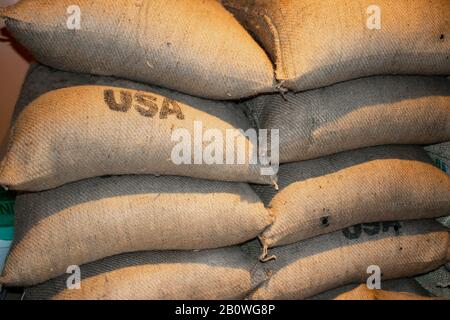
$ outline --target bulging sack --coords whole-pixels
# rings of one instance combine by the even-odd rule
[[[271,274],[270,278],[251,294],[250,299],[304,299],[332,289],[352,283],[367,283],[369,266],[376,266],[380,268],[381,280],[408,277],[433,270],[445,263],[448,259],[449,241],[448,231],[436,222],[431,220],[417,221],[377,223],[360,225],[272,250],[278,259],[264,264],[265,271]]]
[[[251,156],[257,148],[254,141],[246,136],[244,131],[251,127],[243,111],[232,104],[210,101],[173,93],[163,90],[142,91],[106,86],[78,86],[51,91],[37,98],[20,113],[14,125],[8,148],[8,152],[0,164],[0,183],[12,189],[34,191],[49,189],[74,181],[103,175],[140,174],[177,175],[215,180],[263,183],[272,183],[274,177],[262,175],[260,164],[252,164]],[[240,142],[244,146],[245,158],[241,165],[238,161],[239,157],[234,157],[234,164],[227,164],[228,159],[212,158],[213,162],[203,159],[197,160],[200,155],[227,155],[226,148],[232,145],[207,142],[204,136],[208,130],[222,136],[233,135],[235,146]],[[209,145],[215,146],[212,151]]]
[[[300,91],[322,87],[342,81],[373,75],[398,74],[435,75],[450,75],[450,21],[447,13],[450,9],[450,2],[446,0],[419,0],[412,2],[408,0],[380,0],[375,2],[368,0],[323,0],[276,0],[272,1],[260,0],[221,0],[225,5],[253,34],[268,52],[276,66],[276,77],[288,88],[294,91]]]
[[[435,163],[435,164],[445,172],[450,175],[450,141],[424,147],[426,151],[430,157]]]
[[[69,266],[83,264],[120,253],[149,250],[183,250],[217,248],[238,244],[256,238],[271,222],[271,218],[258,197],[248,184],[219,182],[189,178],[168,176],[158,177],[141,175],[143,176],[124,176],[90,179],[38,193],[31,193],[18,196],[15,209],[16,214],[14,242],[8,258],[1,282],[12,286],[26,286],[33,285],[64,274]]]
[[[390,301],[397,300],[436,300],[437,298],[428,297],[405,292],[396,292],[381,290],[377,290],[369,289],[366,284],[363,284],[348,292],[342,294],[335,298],[335,300],[392,300]]]
[[[385,291],[410,294],[417,296],[425,297],[425,298],[430,296],[419,284],[414,278],[403,278],[397,279],[385,280],[380,283],[381,289]],[[363,284],[357,284],[355,283],[327,291],[309,298],[306,300],[334,300],[338,298],[338,297],[347,293],[351,293],[353,295],[354,290],[358,293],[358,286],[365,286],[367,289],[367,283]],[[368,296],[369,300],[373,298],[373,296]]]
[[[189,2],[174,0],[105,0],[101,1],[79,0],[40,1],[30,0],[23,0],[14,6],[4,9],[0,14],[4,17],[7,28],[34,56],[40,62],[62,70],[120,77],[161,86],[197,96],[221,100],[242,98],[274,90],[274,79],[273,66],[266,54],[239,23],[217,0],[194,0]]]
[[[261,236],[262,242],[268,247],[284,245],[319,235],[331,232],[360,223],[431,218],[444,216],[450,214],[450,177],[432,165],[423,148],[411,146],[381,146],[352,151],[312,160],[282,165],[279,171],[279,191],[254,185],[254,188],[274,217],[274,222]]]
[[[280,135],[279,150],[281,163],[311,159],[344,151],[385,144],[431,144],[450,140],[450,81],[444,78],[434,77],[388,76],[365,78],[338,84],[328,87],[296,94],[276,95],[264,95],[248,101],[245,103],[258,119],[259,127],[263,129],[279,129]]]
[[[115,256],[89,264],[81,266],[81,288],[72,290],[67,288],[67,280],[70,275],[62,276],[35,287],[26,289],[24,298],[32,300],[50,299],[61,300],[177,300],[208,300],[241,299],[268,277],[261,271],[257,260],[252,260],[237,247],[196,252],[142,252]]]
[[[434,162],[436,166],[445,172],[450,176],[450,141],[444,143],[432,145],[425,147],[426,152]],[[450,216],[446,216],[438,219],[439,222],[448,228],[450,228]]]
[[[153,91],[158,92],[163,95],[172,94],[174,99],[182,99],[185,95],[144,84],[114,77],[100,76],[81,73],[75,73],[62,71],[37,63],[31,63],[24,81],[19,98],[15,107],[13,117],[14,121],[25,108],[28,105],[45,93],[59,89],[85,85],[91,85],[106,86],[144,91]]]
[[[446,267],[442,267],[432,272],[416,277],[415,280],[430,294],[448,299],[450,299],[450,264],[447,264]],[[450,254],[449,257],[450,260]]]

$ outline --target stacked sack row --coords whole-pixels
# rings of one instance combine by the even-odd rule
[[[434,296],[441,297],[450,298],[450,263],[447,263],[445,267],[442,267],[433,272],[421,275],[414,279],[430,294]],[[437,167],[441,169],[449,175],[450,175],[450,141],[425,147],[429,157],[431,158]],[[450,215],[438,219],[438,221],[448,229],[450,226]]]
[[[23,1],[1,13],[10,32],[33,53],[37,60],[56,69],[36,65],[30,70],[17,106],[8,151],[0,166],[0,184],[22,192],[16,199],[15,238],[0,281],[3,285],[28,287],[25,299],[257,299],[306,298],[349,283],[366,282],[368,265],[380,266],[384,279],[410,277],[439,268],[449,260],[449,231],[432,220],[419,220],[444,216],[450,213],[450,178],[433,165],[421,148],[398,144],[434,144],[450,140],[450,81],[436,76],[450,74],[449,23],[443,13],[450,9],[448,1],[426,1],[427,10],[414,11],[426,2],[380,1],[385,23],[375,39],[356,23],[355,18],[364,16],[366,1],[319,2],[311,1],[203,1],[75,1],[82,15],[78,26],[67,13],[74,1]],[[205,130],[249,129],[254,122],[259,128],[280,130],[280,167],[277,190],[273,187],[276,177],[261,175],[261,164],[177,164],[172,161],[173,131],[182,128],[194,136],[198,120]],[[225,7],[259,40],[277,66],[275,73],[270,58]],[[70,284],[72,271],[81,266],[81,285]],[[358,77],[392,73],[417,74],[424,76],[386,76],[351,80]],[[341,30],[349,44],[336,41],[336,26],[352,30]],[[239,103],[223,101],[257,96]],[[418,27],[419,23],[424,35],[407,29]],[[258,149],[248,141],[246,152]],[[361,45],[364,38],[376,42]],[[285,93],[286,89],[309,92]],[[254,240],[258,236],[264,247]]]
[[[427,219],[445,216],[450,213],[450,178],[437,168],[420,146],[450,141],[450,80],[444,77],[450,75],[450,22],[445,13],[450,11],[450,1],[346,1],[222,0],[224,4],[252,34],[268,53],[276,67],[276,78],[285,88],[297,93],[265,94],[244,102],[254,123],[261,129],[279,129],[279,190],[264,186],[253,187],[272,213],[275,222],[259,236],[265,249],[262,258],[272,277],[252,294],[253,299],[290,299],[307,298],[326,290],[352,282],[365,282],[371,265],[379,267],[384,279],[413,276],[438,268],[450,258],[448,248],[448,230]],[[426,287],[448,287],[450,273],[442,267],[427,281],[417,280]],[[428,153],[434,150],[436,163],[443,169],[445,145],[427,146]],[[440,291],[428,290],[434,294],[450,296],[448,288]],[[439,221],[449,227],[447,217]]]
[[[0,165],[0,183],[11,189],[27,191],[16,198],[14,240],[0,281],[3,285],[28,287],[45,283],[26,292],[25,298],[204,299],[243,298],[265,278],[257,272],[259,264],[236,245],[255,239],[273,220],[247,182],[272,184],[275,177],[261,176],[259,164],[177,164],[172,161],[172,152],[179,142],[173,140],[173,132],[182,129],[194,138],[196,121],[206,130],[218,130],[225,136],[226,130],[250,128],[250,124],[242,109],[230,102],[208,100],[189,95],[226,99],[253,95],[265,85],[272,86],[273,72],[270,62],[263,51],[233,17],[219,3],[198,1],[197,5],[182,1],[76,1],[81,13],[80,30],[67,30],[67,10],[74,1],[37,1],[27,0],[9,8],[4,13],[9,31],[26,46],[39,61],[60,69],[85,73],[71,73],[36,65],[29,71],[15,114],[8,151]],[[122,76],[178,90],[186,93],[100,75]],[[74,278],[80,265],[80,284]],[[176,17],[186,20],[173,25]]]

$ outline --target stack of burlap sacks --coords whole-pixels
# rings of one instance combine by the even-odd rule
[[[426,285],[443,289],[433,295],[445,295],[445,263],[449,261],[449,230],[433,220],[450,214],[450,178],[434,165],[421,146],[450,141],[450,81],[442,76],[450,74],[450,40],[449,2],[445,0],[393,1],[381,0],[382,30],[366,29],[368,1],[260,0],[162,0],[46,1],[24,0],[0,13],[9,31],[43,64],[31,67],[16,109],[7,153],[0,163],[0,184],[22,192],[16,200],[14,241],[0,281],[2,285],[27,287],[25,299],[303,299],[353,283],[365,283],[369,266],[379,266],[383,280],[424,275]],[[203,163],[179,164],[173,162],[173,133],[182,128],[193,136],[197,121],[201,121],[204,130],[214,129],[224,133],[229,129],[280,129],[280,167],[278,177],[261,175],[262,164],[219,164]],[[81,15],[79,28],[69,29],[67,7],[78,5]],[[445,145],[427,147],[434,157],[445,163]],[[81,284],[73,283],[72,271],[81,266]],[[259,148],[247,139],[248,153]],[[358,297],[369,298],[367,292],[355,291]]]

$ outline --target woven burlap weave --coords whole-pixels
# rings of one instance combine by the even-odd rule
[[[126,299],[151,300],[161,300],[185,299],[194,300],[221,299],[240,299],[268,277],[261,271],[257,260],[252,260],[237,247],[197,252],[143,252],[116,256],[82,266],[81,271],[81,289],[68,290],[66,284],[69,274],[45,283],[39,286],[27,289],[24,295],[25,299],[100,300],[122,300]]]
[[[425,147],[425,149],[430,157],[435,163],[435,165],[445,172],[450,176],[450,141],[448,141],[443,143],[432,145]],[[450,228],[450,216],[446,216],[438,219],[439,222],[448,228]]]
[[[276,221],[262,235],[263,242],[269,247],[287,244],[344,228],[355,224],[380,221],[419,219],[445,216],[450,213],[450,177],[433,165],[422,148],[411,146],[382,146],[352,151],[312,160],[282,165],[279,172],[279,192],[269,187],[254,186],[257,192],[271,211]]]
[[[370,0],[272,0],[221,0],[225,5],[251,32],[265,48],[276,65],[276,76],[284,86],[294,91],[300,91],[323,87],[334,83],[366,76],[391,74],[434,75],[450,75],[450,20],[449,16],[450,4],[449,0],[379,0],[375,2]]]
[[[363,284],[352,290],[342,294],[335,298],[335,300],[406,300],[410,301],[419,300],[434,300],[437,298],[428,297],[405,292],[397,292],[381,290],[373,290],[368,288],[366,284]]]
[[[104,0],[100,1],[82,0],[75,1],[69,0],[39,0],[22,0],[16,5],[3,10],[0,16],[4,17],[7,28],[33,55],[38,61],[62,70],[102,75],[110,75],[157,85],[197,96],[214,99],[236,99],[274,90],[274,76],[273,67],[268,57],[247,32],[219,2],[214,0],[195,0],[189,1],[167,0]],[[79,28],[70,22],[77,21],[76,11],[67,12],[76,5],[80,11]]]
[[[266,263],[263,268],[272,276],[250,295],[250,299],[304,299],[332,289],[352,283],[365,283],[371,273],[366,272],[369,266],[379,266],[382,275],[380,280],[408,277],[436,269],[447,261],[450,242],[448,231],[436,222],[423,220],[419,221],[380,223],[356,226],[329,234],[271,250],[277,259]]]
[[[433,295],[443,297],[450,299],[450,270],[444,266],[439,269],[424,275],[415,278],[418,283],[428,292]],[[448,263],[447,265],[449,268],[450,266]],[[449,257],[450,260],[450,254]]]
[[[196,136],[201,140],[201,147],[205,148],[206,142],[202,142],[202,134],[209,129],[218,130],[225,138],[228,130],[247,130],[251,125],[242,110],[226,103],[215,102],[177,94],[172,94],[166,90],[142,91],[114,87],[94,86],[78,86],[51,91],[34,100],[18,117],[14,125],[9,144],[8,152],[0,164],[0,184],[19,190],[35,191],[53,188],[72,181],[103,175],[138,174],[179,175],[214,180],[271,183],[272,177],[261,175],[260,166],[249,162],[249,157],[256,147],[251,140],[246,138],[243,132],[237,132],[237,136],[245,142],[246,160],[244,164],[226,164],[226,143],[222,145],[223,163],[208,164],[205,160],[200,164],[195,164]],[[185,145],[189,142],[191,153],[187,164],[176,164],[172,156],[175,146],[180,145],[180,140],[172,139],[176,129],[181,129],[190,135],[184,139]],[[196,123],[202,128],[195,131]]]
[[[347,82],[320,89],[295,94],[277,95],[264,95],[245,102],[253,112],[253,116],[258,118],[259,127],[265,129],[280,129],[280,163],[311,159],[344,151],[365,147],[388,144],[432,144],[450,140],[450,80],[437,77],[389,76],[366,78]]]
[[[26,194],[17,196],[15,210],[15,230],[13,246],[8,257],[1,282],[16,286],[27,286],[39,283],[63,274],[69,265],[79,265],[117,254],[128,252],[148,250],[202,249],[223,247],[241,243],[256,237],[272,222],[269,214],[258,197],[247,184],[218,182],[189,178],[167,176],[163,177],[146,176],[142,175],[91,179],[43,192]]]
[[[393,279],[380,282],[381,290],[385,291],[394,292],[398,292],[412,294],[416,296],[429,297],[429,294],[417,282],[414,278],[403,278],[399,279]],[[361,284],[355,283],[327,291],[309,298],[307,300],[333,300],[339,297],[339,296],[348,292],[351,292],[359,286],[365,285],[367,288],[367,283]]]

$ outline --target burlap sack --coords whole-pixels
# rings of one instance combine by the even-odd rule
[[[438,268],[439,269],[424,275],[415,278],[418,283],[428,292],[433,295],[443,297],[450,299],[450,270],[445,267]]]
[[[395,292],[380,290],[372,290],[368,288],[364,283],[356,288],[348,292],[342,294],[335,298],[335,300],[437,300],[437,298],[428,297],[414,294],[405,292]]]
[[[281,165],[279,173],[279,191],[277,192],[272,188],[254,187],[257,192],[271,211],[276,221],[264,233],[261,238],[265,245],[269,247],[284,245],[344,228],[355,224],[380,221],[404,220],[439,217],[450,214],[450,177],[432,165],[422,148],[410,146],[381,146],[352,151],[313,160]]]
[[[344,151],[365,147],[388,144],[430,144],[450,140],[450,81],[444,78],[430,77],[387,76],[389,77],[374,77],[355,80],[320,89],[294,94],[261,96],[246,102],[249,109],[254,111],[254,117],[259,117],[258,123],[262,129],[280,129],[280,163],[311,159]]]
[[[200,144],[203,148],[199,154],[205,154],[209,143],[202,141],[202,134],[209,129],[218,130],[225,138],[228,130],[247,130],[250,125],[244,113],[230,104],[208,101],[183,95],[171,94],[165,90],[162,96],[158,90],[148,92],[101,86],[81,86],[57,90],[44,94],[30,104],[20,115],[15,123],[7,154],[0,164],[0,183],[14,189],[34,191],[52,188],[73,181],[101,175],[142,174],[179,175],[216,180],[233,181],[246,181],[258,183],[272,183],[273,177],[261,175],[260,165],[250,163],[250,157],[257,147],[241,133],[237,132],[238,139],[246,141],[245,164],[226,164],[226,143],[223,144],[223,163],[206,163],[196,164],[195,146]],[[172,156],[173,149],[181,144],[179,138],[173,139],[176,129],[182,129],[190,135],[183,140],[192,144],[188,163],[176,164]]]
[[[258,197],[247,184],[218,182],[183,177],[121,176],[120,177],[96,178],[70,184],[48,191],[21,195],[17,198],[14,242],[0,283],[16,286],[27,286],[42,282],[60,275],[71,265],[79,265],[117,254],[128,252],[148,250],[182,250],[216,248],[238,244],[257,237],[271,222],[271,218]]]
[[[450,175],[450,141],[449,141],[438,144],[432,145],[425,147],[426,152],[427,152],[430,157],[435,163],[435,164],[445,172]]]
[[[81,289],[67,289],[66,283],[70,274],[65,275],[38,286],[26,289],[24,299],[55,299],[92,300],[157,299],[171,300],[176,299],[202,300],[207,299],[238,299],[242,298],[259,284],[268,277],[260,269],[258,261],[251,259],[237,247],[197,252],[143,252],[116,256],[82,266],[81,271]]]
[[[111,75],[158,85],[194,95],[214,99],[235,99],[254,95],[263,92],[273,91],[274,76],[272,64],[265,53],[230,13],[226,11],[218,1],[208,0],[179,1],[175,0],[104,0],[100,1],[82,0],[37,1],[33,0],[22,0],[16,5],[3,10],[0,15],[4,17],[7,28],[34,56],[40,62],[63,70],[102,75]],[[79,9],[80,20],[77,13]]]
[[[436,220],[448,228],[450,228],[450,216],[446,216],[444,217],[439,218]]]
[[[331,289],[351,283],[365,283],[371,274],[367,272],[368,266],[376,266],[380,267],[382,281],[388,279],[408,277],[434,270],[443,264],[449,259],[448,252],[450,242],[447,230],[433,220],[379,223],[356,226],[287,246],[277,248],[272,251],[278,258],[263,265],[272,276],[254,292],[250,295],[250,299],[303,299]]]
[[[152,91],[164,96],[169,96],[173,99],[189,104],[193,101],[197,102],[206,100],[195,98],[169,90],[164,89],[136,82],[118,78],[105,76],[92,75],[84,73],[77,73],[61,71],[38,63],[31,63],[22,87],[19,98],[14,110],[13,121],[17,118],[27,105],[31,103],[45,93],[59,89],[85,85],[89,85],[106,86],[144,91]],[[239,106],[242,110],[242,104],[222,103],[231,106]]]
[[[425,147],[425,149],[432,160],[434,161],[435,165],[445,172],[450,176],[450,142],[445,142],[440,144],[432,145]],[[450,228],[450,216],[446,216],[438,219],[439,222],[448,228]]]
[[[405,293],[413,295],[427,298],[431,298],[425,289],[421,286],[419,284],[414,278],[402,278],[400,279],[394,279],[383,281],[381,283],[381,290],[386,291],[400,293]],[[353,292],[353,290],[356,290],[359,285],[367,287],[367,283],[364,284],[352,284],[341,287],[324,292],[309,298],[306,300],[334,300],[338,298],[338,297],[347,293]]]
[[[205,101],[172,91],[128,80],[112,77],[92,75],[84,73],[77,73],[61,71],[38,63],[31,63],[21,90],[20,95],[14,110],[13,119],[14,122],[27,105],[45,93],[55,90],[69,87],[85,85],[96,85],[130,89],[142,91],[149,91],[157,93],[163,96],[168,96],[175,100],[188,104],[194,104],[205,103]],[[245,114],[248,119],[250,115],[247,107],[242,103],[229,103],[221,102],[221,104],[226,104],[233,108],[241,109]],[[252,122],[251,127],[256,127]]]
[[[317,88],[343,81],[366,76],[390,74],[450,75],[450,20],[448,15],[450,4],[449,0],[380,0],[375,2],[370,0],[272,0],[222,0],[226,7],[248,28],[267,51],[276,65],[276,76],[278,80],[284,81],[283,85],[291,90],[299,91]],[[369,29],[376,24],[377,12],[372,11],[380,9],[381,29]]]
[[[142,91],[151,91],[161,95],[170,97],[175,100],[190,104],[194,101],[198,103],[205,103],[205,101],[172,91],[128,80],[112,77],[92,75],[84,73],[77,73],[61,71],[38,63],[31,63],[22,87],[19,98],[15,107],[13,117],[13,121],[17,118],[26,106],[43,94],[54,90],[76,86],[87,85],[96,85],[130,89]],[[232,103],[220,102],[230,106],[230,108],[237,108],[243,111],[248,119],[248,110],[244,104],[240,103]]]

